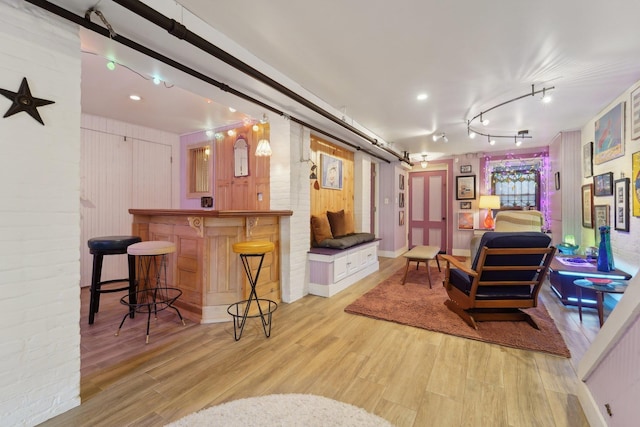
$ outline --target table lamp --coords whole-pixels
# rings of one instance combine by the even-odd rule
[[[485,229],[493,229],[495,224],[493,218],[491,209],[498,209],[501,207],[500,200],[500,196],[492,195],[484,195],[480,196],[479,203],[479,209],[487,209],[487,214],[483,224]]]

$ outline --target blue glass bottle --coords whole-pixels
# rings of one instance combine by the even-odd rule
[[[597,262],[597,270],[605,272],[611,271],[615,269],[614,265],[612,252],[610,242],[610,226],[601,226],[599,229],[601,238],[599,246]]]

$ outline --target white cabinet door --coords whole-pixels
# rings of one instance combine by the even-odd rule
[[[348,269],[348,257],[345,253],[344,255],[335,257],[333,263],[333,281],[334,283],[344,278],[349,274]]]

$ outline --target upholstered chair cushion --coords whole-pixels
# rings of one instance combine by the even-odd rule
[[[548,247],[552,240],[547,234],[540,232],[487,232],[482,237],[479,247],[498,248],[525,248]],[[476,299],[500,299],[507,297],[517,299],[530,297],[531,286],[497,286],[486,287],[480,286],[476,295]],[[485,260],[484,266],[499,265],[526,265],[542,261],[542,255],[523,255],[519,256],[493,255]],[[507,271],[483,271],[481,281],[529,280],[534,279],[535,271],[530,272],[526,271],[519,272]],[[457,269],[450,269],[450,283],[454,286],[467,294],[471,291],[472,277]],[[479,250],[473,261],[471,268],[476,270],[480,253]]]

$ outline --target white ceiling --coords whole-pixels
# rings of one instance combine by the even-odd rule
[[[540,96],[529,96],[491,111],[484,116],[492,121],[482,132],[501,135],[514,135],[520,130],[528,130],[532,138],[525,140],[524,147],[547,145],[558,132],[580,129],[609,103],[640,79],[640,39],[638,32],[640,1],[552,0],[526,2],[509,0],[461,1],[408,0],[392,2],[385,0],[328,0],[316,2],[277,0],[236,0],[232,2],[212,2],[205,0],[154,0],[145,3],[185,24],[190,30],[257,67],[261,61],[272,66],[259,69],[347,122],[368,130],[398,153],[406,150],[418,159],[423,152],[435,156],[514,149],[514,139],[498,138],[496,146],[490,147],[485,136],[470,140],[467,136],[467,120],[498,104],[541,88],[554,86],[552,104],[541,104]],[[89,31],[82,30],[83,50],[101,55],[83,54],[82,111],[181,134],[236,122],[246,117],[259,118],[266,110],[131,51]],[[365,140],[178,39],[113,2],[100,1],[97,7],[117,32],[280,109],[361,146],[372,148]],[[76,0],[55,0],[56,4],[81,16],[96,1]],[[105,70],[103,57],[115,58],[119,63],[130,65],[134,72],[119,66],[115,72]],[[156,86],[142,77],[158,74],[174,87]],[[133,108],[126,98],[131,91],[141,91],[144,101]],[[433,142],[430,134],[445,132],[449,142]],[[212,26],[215,32],[190,17],[190,12]],[[415,99],[419,92],[428,92],[429,98],[421,103]],[[242,113],[232,114],[225,108],[234,104]],[[101,25],[100,18],[93,14],[92,21]]]

